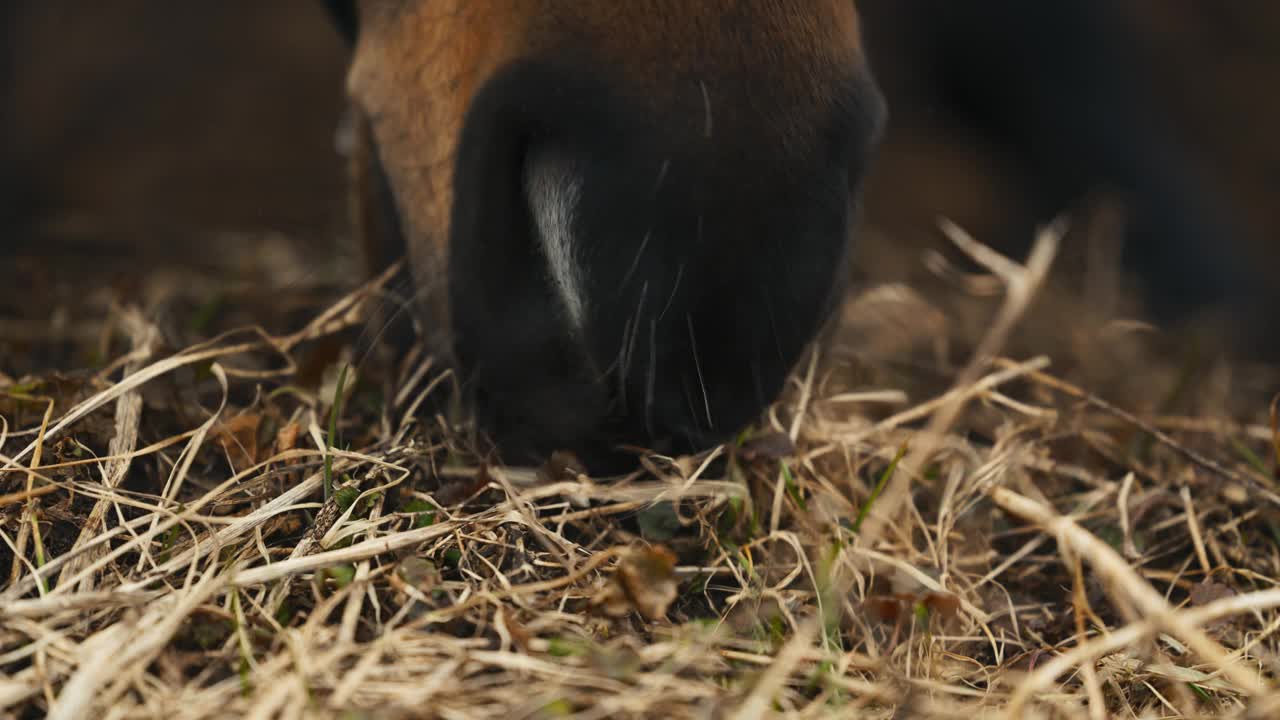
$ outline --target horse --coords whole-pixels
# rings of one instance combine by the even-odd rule
[[[418,317],[429,347],[457,366],[479,425],[509,460],[533,461],[563,448],[590,462],[608,462],[620,442],[667,452],[688,452],[721,442],[751,422],[770,403],[840,297],[861,194],[887,123],[887,105],[870,64],[859,13],[850,0],[402,0],[325,0],[352,50],[346,84],[355,117],[357,147],[352,155],[360,231],[373,270],[407,254]],[[1127,257],[1148,279],[1159,307],[1175,314],[1226,298],[1241,275],[1209,242],[1222,228],[1176,161],[1176,146],[1161,137],[1139,98],[1140,74],[1104,1],[912,0],[875,10],[904,16],[932,78],[949,88],[950,107],[1012,151],[1038,177],[1033,195],[1049,209],[1101,182],[1119,188],[1137,210]]]
[[[449,0],[399,3],[328,3],[354,42],[347,87],[359,116],[357,177],[364,178],[370,206],[385,205],[372,245],[407,252],[423,326],[435,331],[428,342],[457,365],[479,424],[509,459],[528,460],[566,449],[589,463],[622,441],[680,453],[712,444],[747,424],[777,395],[786,376],[840,297],[856,197],[885,120],[885,106],[863,54],[856,11],[848,0],[676,2]]]

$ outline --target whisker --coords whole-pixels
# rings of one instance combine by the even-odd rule
[[[712,138],[714,129],[713,114],[708,90],[705,81],[700,80],[699,85],[701,90],[704,107],[704,136],[708,139]]]
[[[354,362],[357,368],[364,362],[395,323],[404,317],[413,317],[411,312],[412,301],[408,298],[388,290],[384,290],[372,296],[381,301],[383,309],[389,306],[395,309],[391,312],[384,315],[383,321],[376,331],[371,331],[372,323],[366,323],[360,334],[353,343],[354,347],[359,348],[358,357]]]
[[[629,373],[632,361],[635,351],[635,347],[639,333],[640,323],[644,304],[647,298],[648,282],[646,281],[643,287],[633,320],[631,330],[631,337],[627,348],[626,357],[623,370],[624,379]]]
[[[647,377],[645,403],[645,423],[647,432],[651,438],[655,435],[652,419],[656,380],[656,320],[650,320],[648,377]]]
[[[685,268],[685,264],[681,263],[678,268],[675,280],[673,284],[671,292],[665,305],[659,314],[657,320],[659,322],[663,319],[673,303],[680,286]]]
[[[652,231],[648,230],[644,235],[632,263],[619,284],[619,294],[623,290],[630,281],[637,269],[643,254],[644,253],[651,238]]]
[[[696,340],[694,327],[691,315],[686,313],[687,324],[691,346],[699,387],[702,395],[704,408],[708,425],[708,429],[715,430],[715,425],[712,416],[708,392],[702,370]]]
[[[698,412],[690,391],[689,382],[687,375],[681,374],[681,383],[682,395],[686,403],[686,408],[696,428],[698,424]],[[688,435],[687,431],[685,434]]]
[[[611,366],[604,371],[606,375],[616,369],[617,373],[617,399],[624,413],[627,409],[627,379],[630,372],[636,341],[639,331],[643,308],[647,295],[648,285],[647,280],[641,291],[634,315],[628,318],[624,324],[619,352]]]
[[[782,348],[781,334],[775,313],[775,309],[769,292],[765,292],[764,297],[771,335],[774,342],[774,348],[777,354],[779,360],[785,361],[785,354]]]
[[[652,192],[656,193],[660,190],[664,183],[668,174],[671,164],[670,156],[664,159],[664,160],[660,168],[658,176]]]
[[[627,372],[627,348],[632,330],[632,319],[628,317],[624,325],[619,350],[611,366],[604,371],[605,376],[612,372],[617,372],[617,398],[620,404],[621,411],[625,413],[627,408],[626,385],[625,381]]]

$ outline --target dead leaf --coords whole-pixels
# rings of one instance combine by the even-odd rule
[[[745,600],[734,605],[726,616],[725,621],[737,633],[746,633],[762,626],[768,627],[775,619],[784,617],[784,609],[776,597],[762,597],[754,599]]]
[[[907,614],[910,606],[896,595],[873,595],[868,597],[864,603],[864,608],[866,612],[880,622],[888,624],[898,622]]]
[[[653,621],[665,617],[668,609],[677,596],[678,581],[675,575],[676,556],[662,545],[629,550],[621,560],[612,578],[595,594],[590,603],[591,608],[612,617],[621,617],[633,611],[639,612],[646,620]]]
[[[922,603],[932,616],[936,616],[948,620],[955,617],[959,613],[961,605],[959,597],[951,593],[941,592],[929,592],[922,598]]]
[[[429,560],[415,556],[411,556],[400,562],[395,571],[399,578],[425,595],[430,594],[441,581],[440,571],[434,563]]]
[[[539,470],[540,479],[548,483],[569,480],[576,480],[581,475],[588,474],[585,466],[574,453],[567,451],[555,451]]]
[[[235,472],[240,472],[256,464],[259,458],[258,431],[261,424],[262,416],[255,413],[246,413],[234,417],[218,425],[214,431],[214,437],[226,454]]]
[[[697,466],[694,456],[683,456],[672,458],[647,452],[639,457],[641,467],[647,472],[656,478],[672,481],[677,481],[686,479],[693,473]]]
[[[495,624],[505,628],[506,633],[510,638],[513,645],[521,651],[528,651],[533,635],[525,626],[516,619],[514,612],[500,606],[495,613]]]
[[[1207,579],[1192,587],[1190,594],[1190,600],[1193,606],[1203,606],[1220,599],[1236,596],[1235,590],[1224,584]]]
[[[275,443],[275,448],[277,452],[282,453],[294,449],[297,445],[297,440],[302,429],[301,425],[295,422],[290,422],[279,430],[276,436]]]
[[[869,596],[863,606],[871,616],[884,623],[898,623],[908,621],[914,614],[918,606],[928,611],[930,616],[950,620],[958,614],[960,607],[960,599],[952,593],[930,591],[922,593],[904,592]]]
[[[588,647],[586,654],[591,666],[601,671],[609,678],[615,680],[625,680],[634,676],[644,668],[644,658],[632,648],[618,642],[606,645],[592,644]]]

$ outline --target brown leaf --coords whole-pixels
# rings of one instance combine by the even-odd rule
[[[931,615],[947,619],[954,618],[959,612],[961,606],[959,597],[951,593],[939,592],[929,592],[924,595],[922,603]]]
[[[555,451],[539,470],[540,478],[546,482],[556,482],[564,480],[576,480],[578,476],[588,474],[585,466],[576,455],[568,451]]]
[[[745,600],[734,605],[725,618],[726,623],[737,633],[746,633],[763,625],[767,626],[777,618],[783,617],[784,609],[776,597],[762,597],[757,599]]]
[[[620,617],[632,611],[638,612],[647,620],[652,621],[665,617],[668,609],[677,596],[678,582],[675,573],[676,556],[662,545],[633,549],[626,553],[620,562],[614,575],[592,598],[590,604],[592,608],[609,616]]]
[[[644,658],[632,648],[620,643],[616,642],[605,645],[593,643],[587,647],[586,655],[592,667],[602,672],[612,680],[625,680],[633,677],[644,669]]]
[[[285,452],[293,449],[297,447],[297,441],[302,429],[301,425],[295,422],[291,422],[280,429],[276,435],[275,446],[277,452]]]
[[[671,480],[682,480],[689,477],[696,470],[695,457],[691,456],[683,456],[672,458],[649,453],[640,456],[639,461],[642,468],[656,478]]]
[[[257,437],[262,418],[258,413],[244,413],[218,424],[214,430],[214,437],[226,454],[235,472],[240,472],[258,463],[259,450]]]
[[[864,603],[864,608],[868,614],[880,622],[888,624],[898,622],[910,614],[911,598],[909,594],[893,594],[891,595],[874,595],[868,596]]]
[[[1203,606],[1220,599],[1234,597],[1237,593],[1230,587],[1221,583],[1206,579],[1193,587],[1190,592],[1190,600],[1193,606]]]
[[[960,608],[960,599],[952,593],[930,591],[922,593],[906,592],[878,595],[869,595],[863,606],[868,614],[883,623],[903,622],[911,618],[916,608],[922,606],[932,616],[947,620],[956,617]]]
[[[429,594],[439,583],[441,579],[440,572],[436,565],[429,560],[414,555],[401,561],[396,570],[398,576],[407,584],[415,588],[424,594]]]
[[[514,646],[522,651],[529,650],[530,641],[535,636],[524,625],[517,620],[515,613],[500,606],[495,613],[495,624],[500,624],[504,627]]]
[[[1222,583],[1207,579],[1192,587],[1189,596],[1190,601],[1193,606],[1203,606],[1218,600],[1233,597],[1237,594],[1234,589]],[[1206,629],[1216,633],[1229,627],[1232,623],[1232,618],[1221,618],[1207,624]]]

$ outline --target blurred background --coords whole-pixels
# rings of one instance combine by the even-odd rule
[[[0,230],[6,256],[0,263],[0,335],[11,336],[0,352],[16,352],[12,337],[38,330],[58,304],[110,285],[115,294],[138,291],[138,278],[165,264],[198,269],[215,283],[245,282],[245,277],[315,279],[324,260],[344,256],[344,167],[334,141],[343,108],[344,47],[315,0],[111,0],[6,0],[0,14]],[[1116,0],[1138,32],[1138,51],[1150,64],[1150,109],[1165,120],[1202,182],[1242,231],[1237,239],[1252,263],[1280,263],[1280,93],[1280,4],[1270,0]],[[1029,236],[1034,219],[1018,209],[1024,201],[1017,162],[945,112],[919,52],[920,28],[889,0],[863,0],[873,64],[891,102],[893,125],[868,189],[866,222],[872,230],[859,248],[859,276],[907,280],[920,270],[914,249],[942,245],[934,218],[947,215],[985,241]]]
[[[117,0],[108,4],[63,0],[8,0],[3,8],[7,51],[3,133],[9,211],[31,227],[51,229],[88,227],[152,234],[200,229],[274,229],[291,233],[327,233],[332,230],[344,177],[332,142],[342,102],[344,48],[315,0]]]

